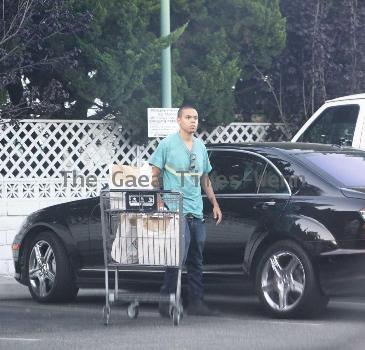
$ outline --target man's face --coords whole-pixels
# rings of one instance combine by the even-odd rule
[[[198,125],[198,115],[197,111],[193,108],[186,108],[182,110],[181,116],[177,118],[177,121],[181,129],[186,132],[189,133],[193,134],[197,129]]]

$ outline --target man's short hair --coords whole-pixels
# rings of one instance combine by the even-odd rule
[[[178,111],[177,116],[179,119],[182,115],[182,111],[185,109],[196,109],[193,105],[189,104],[184,104],[182,105],[181,105]]]

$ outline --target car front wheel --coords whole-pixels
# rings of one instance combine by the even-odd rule
[[[322,312],[326,308],[329,299],[322,294],[313,267],[312,262],[303,248],[293,241],[286,240],[277,242],[267,249],[261,258],[257,268],[256,279],[256,287],[260,300],[266,311],[273,316],[281,318],[304,317],[316,315]]]
[[[74,280],[74,275],[69,260],[68,256],[63,246],[58,238],[51,232],[41,232],[31,242],[27,254],[27,264],[28,286],[33,299],[39,302],[49,302],[70,301],[76,297],[78,290]]]

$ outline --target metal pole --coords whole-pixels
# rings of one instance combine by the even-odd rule
[[[161,61],[162,87],[161,86],[162,102],[162,108],[171,108],[172,104],[171,93],[171,47],[169,46],[163,50],[162,48]],[[169,36],[170,32],[170,0],[160,0],[161,10],[161,37]]]

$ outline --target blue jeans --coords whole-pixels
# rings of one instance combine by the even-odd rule
[[[203,252],[206,236],[206,232],[204,220],[196,218],[185,218],[185,252],[183,261],[183,265],[186,265],[187,271],[188,292],[189,300],[192,301],[198,301],[202,300],[204,292],[203,287]],[[176,292],[178,269],[174,268],[167,268],[165,272],[163,285],[161,289],[161,294],[170,294]]]

